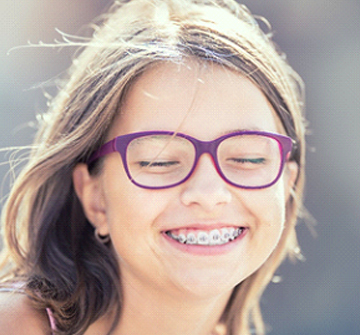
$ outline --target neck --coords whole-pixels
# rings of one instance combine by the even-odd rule
[[[220,296],[215,296],[204,298],[185,293],[172,295],[168,295],[155,289],[143,288],[136,287],[132,285],[124,283],[123,287],[124,291],[124,302],[122,316],[119,325],[113,335],[156,335],[160,334],[175,335],[209,335],[216,334],[215,329],[227,303],[231,293],[229,292]]]

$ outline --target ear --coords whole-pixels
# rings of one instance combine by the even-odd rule
[[[97,176],[91,176],[89,172],[86,164],[80,163],[75,166],[72,176],[75,191],[82,205],[85,215],[91,224],[97,229],[99,234],[104,236],[109,234],[107,222],[105,201],[104,200],[103,191],[101,185],[101,179]]]
[[[298,174],[299,169],[298,164],[294,161],[290,161],[286,163],[285,168],[285,195],[286,203],[289,199],[289,197],[296,181]]]

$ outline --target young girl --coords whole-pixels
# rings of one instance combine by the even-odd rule
[[[299,254],[295,226],[301,205],[304,179],[304,125],[302,115],[302,83],[246,8],[231,0],[118,0],[74,62],[62,87],[42,119],[40,129],[28,162],[14,184],[2,214],[4,245],[2,253],[2,287],[0,297],[0,330],[6,334],[166,335],[265,334],[259,306],[260,297],[280,263],[288,256],[295,257]]]

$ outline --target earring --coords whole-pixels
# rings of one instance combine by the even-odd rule
[[[94,231],[94,235],[97,241],[102,244],[107,244],[110,240],[110,235],[106,235],[104,236],[99,234],[96,228]]]

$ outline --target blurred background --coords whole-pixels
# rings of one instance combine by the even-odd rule
[[[272,26],[275,41],[287,55],[289,62],[300,74],[306,83],[307,103],[306,115],[309,122],[307,177],[305,206],[317,222],[315,226],[316,236],[305,222],[300,222],[298,228],[299,239],[306,261],[295,264],[286,261],[277,272],[282,281],[269,285],[262,302],[265,320],[272,335],[360,335],[360,118],[360,41],[359,37],[360,17],[360,0],[243,0],[253,13],[267,18]],[[8,56],[9,49],[32,42],[51,43],[60,37],[55,28],[70,34],[82,34],[84,26],[109,7],[110,0],[0,0],[0,147],[26,145],[31,143],[35,131],[33,126],[36,114],[45,110],[44,88],[51,94],[55,90],[46,84],[68,68],[74,49],[26,48],[12,51]],[[3,163],[0,167],[0,178],[3,179],[9,167]],[[0,152],[0,162],[6,161],[10,156]],[[9,183],[4,182],[2,195],[7,193]]]

